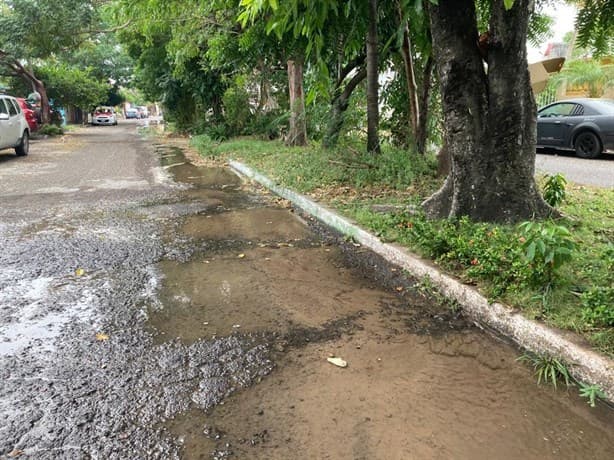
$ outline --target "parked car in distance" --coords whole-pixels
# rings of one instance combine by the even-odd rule
[[[594,99],[582,98],[557,101],[540,109],[537,115],[537,147],[573,150],[579,158],[596,158],[603,152],[607,150],[614,150],[614,100],[606,99]]]
[[[128,119],[135,119],[139,117],[139,114],[137,109],[132,108],[128,108],[126,109],[125,110],[125,118]]]
[[[102,106],[96,108],[93,115],[92,120],[92,125],[116,125],[118,124],[114,109],[111,107]]]
[[[137,106],[136,108],[138,112],[138,118],[147,118],[149,117],[149,113],[147,107],[143,106]]]
[[[0,94],[0,149],[14,148],[17,156],[24,156],[28,154],[29,150],[29,146],[30,128],[23,112],[16,98],[6,95]]]
[[[22,98],[16,98],[16,99],[20,106],[28,124],[31,133],[36,132],[39,128],[38,118],[36,113],[34,109],[30,103],[26,99]]]

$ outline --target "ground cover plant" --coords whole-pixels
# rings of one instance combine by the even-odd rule
[[[420,202],[439,186],[434,158],[411,154],[404,150],[383,145],[382,155],[376,158],[361,153],[350,145],[343,145],[334,150],[325,150],[316,145],[299,148],[287,148],[280,142],[267,142],[247,138],[218,143],[196,136],[192,142],[204,156],[243,161],[285,186],[309,195],[348,216],[386,241],[402,244],[420,255],[431,259],[443,269],[478,288],[492,300],[503,302],[521,310],[527,317],[544,321],[550,325],[582,334],[597,349],[614,357],[614,288],[611,275],[614,267],[614,213],[611,207],[614,191],[566,184],[564,178],[557,177],[555,185],[547,176],[540,181],[544,193],[556,194],[555,203],[562,214],[561,218],[510,225],[475,223],[464,217],[450,220],[428,220],[420,210]]]

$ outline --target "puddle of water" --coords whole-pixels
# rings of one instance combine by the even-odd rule
[[[48,298],[53,278],[43,277],[31,280],[22,280],[12,285],[0,290],[0,303],[5,313],[16,319],[0,327],[0,356],[12,355],[25,348],[36,345],[36,352],[48,352],[54,350],[54,339],[60,335],[64,326],[76,317],[85,320],[92,316],[91,306],[94,300],[85,292],[77,304],[58,310],[57,304],[52,311],[49,305],[44,304],[44,300]],[[25,304],[17,306],[6,304],[17,298],[28,300]]]
[[[171,172],[177,181],[192,184],[199,187],[227,189],[235,189],[241,186],[241,179],[227,168],[201,168],[188,163],[179,161],[176,165],[170,167]]]
[[[377,333],[377,316],[365,319],[371,323],[351,337],[324,344],[314,344],[285,354],[274,373],[258,385],[231,397],[208,414],[194,412],[178,418],[168,429],[186,440],[183,459],[197,459],[207,452],[212,452],[211,439],[201,431],[186,431],[184,426],[210,427],[223,435],[216,443],[217,450],[234,453],[234,458],[267,459],[309,458],[352,459],[550,459],[609,459],[614,449],[614,435],[611,410],[603,407],[592,409],[572,395],[543,386],[539,387],[524,367],[515,361],[515,351],[475,332],[456,333],[440,338],[402,334],[384,341],[384,329]],[[331,353],[342,357],[350,364],[344,369],[337,368],[325,360]]]
[[[218,255],[212,258],[199,259],[184,263],[165,261],[160,264],[160,269],[164,276],[160,297],[163,308],[149,313],[149,323],[159,332],[158,341],[164,341],[170,338],[180,337],[184,343],[192,343],[198,339],[230,334],[234,332],[271,331],[287,332],[291,326],[318,327],[327,322],[365,310],[376,310],[382,302],[394,302],[393,296],[384,292],[371,289],[364,279],[359,278],[343,267],[332,264],[335,254],[322,247],[307,249],[284,247],[277,249],[265,247],[239,253]]]
[[[312,235],[302,222],[288,210],[272,208],[257,208],[245,210],[234,211],[213,215],[201,215],[188,218],[181,232],[193,238],[210,240],[239,239],[270,241],[290,241],[304,239]]]
[[[444,316],[428,313],[438,307],[399,303],[399,299],[343,265],[337,249],[292,247],[288,245],[204,254],[186,263],[164,261],[159,267],[164,276],[160,291],[161,304],[150,312],[150,325],[159,332],[158,341],[178,337],[185,343],[239,332],[268,331],[288,340],[277,351],[276,370],[260,383],[233,395],[208,413],[192,410],[165,425],[183,441],[185,459],[222,458],[284,459],[293,458],[370,459],[450,458],[459,459],[610,459],[614,450],[614,412],[602,405],[594,410],[576,396],[576,387],[567,392],[536,384],[530,370],[515,360],[519,352],[476,330],[453,327],[424,327],[422,335],[415,334],[406,321],[439,321]],[[262,207],[188,218],[181,231],[192,238],[216,241],[221,249],[225,239],[273,241],[309,238],[309,232],[286,211]],[[222,206],[233,206],[226,197],[240,195],[243,206],[248,197],[242,193],[228,194],[220,189],[228,179],[217,171],[210,173],[187,164],[171,168],[172,173],[201,187],[217,188]],[[350,365],[343,370],[325,361],[331,355],[342,356]],[[186,161],[174,154],[164,160],[170,163]],[[197,187],[192,199],[209,192]],[[319,335],[314,330],[329,331]]]

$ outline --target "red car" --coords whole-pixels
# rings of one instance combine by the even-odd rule
[[[39,123],[38,123],[36,114],[31,105],[23,98],[16,98],[24,114],[29,127],[31,132],[37,131],[39,127]]]

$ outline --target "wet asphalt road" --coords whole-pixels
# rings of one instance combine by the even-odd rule
[[[177,458],[180,446],[170,438],[160,424],[191,405],[206,409],[237,389],[268,373],[272,366],[265,347],[256,338],[238,335],[186,345],[172,339],[155,346],[145,325],[148,308],[158,302],[155,293],[161,278],[154,265],[161,260],[186,260],[192,248],[172,233],[175,221],[183,215],[196,213],[207,206],[203,201],[181,201],[179,195],[186,187],[172,181],[150,143],[136,136],[136,124],[123,124],[116,127],[86,128],[60,139],[33,141],[29,157],[18,158],[7,151],[0,154],[0,372],[0,458],[70,459],[91,458]]]
[[[327,233],[312,221],[309,228],[294,213],[263,192],[252,189],[225,168],[193,166],[177,148],[138,137],[135,122],[112,127],[83,128],[63,138],[33,142],[30,156],[20,159],[6,151],[0,157],[0,459],[159,459],[246,458],[280,460],[299,458],[365,459],[412,458],[606,459],[614,448],[613,413],[604,406],[592,411],[572,393],[537,387],[530,372],[515,359],[519,351],[469,325],[460,312],[432,301],[414,281],[369,252]],[[326,362],[332,352],[349,359],[349,368],[340,369]]]
[[[607,188],[614,188],[614,153],[602,154],[598,159],[585,159],[577,158],[573,152],[548,150],[537,152],[535,165],[537,172],[552,174],[560,173],[564,175],[568,181],[579,184]]]

